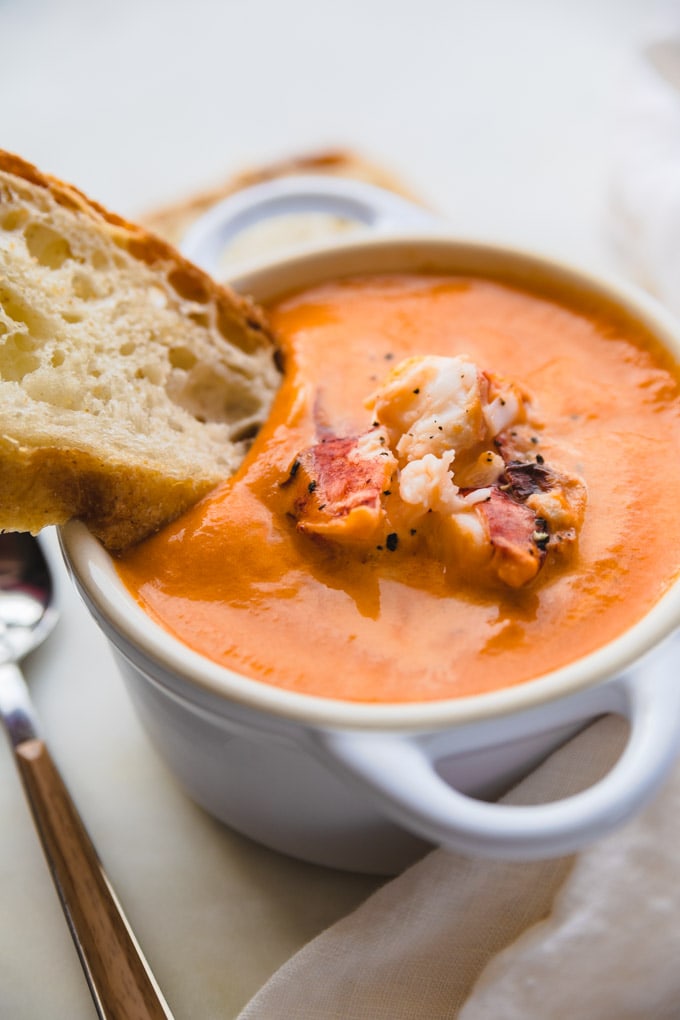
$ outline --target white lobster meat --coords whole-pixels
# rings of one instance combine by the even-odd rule
[[[397,365],[367,402],[374,423],[362,434],[349,437],[326,437],[299,454],[285,483],[291,487],[291,512],[301,533],[367,551],[423,550],[439,559],[452,576],[484,577],[518,588],[535,579],[550,549],[563,550],[575,541],[585,512],[586,490],[579,476],[545,465],[529,398],[515,385],[480,369],[467,357],[422,356],[409,358]]]

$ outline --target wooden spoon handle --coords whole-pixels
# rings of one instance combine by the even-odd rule
[[[100,1017],[106,1020],[172,1020],[172,1015],[141,951],[112,889],[93,845],[44,742],[37,738],[24,741],[15,747],[16,759],[46,856]]]

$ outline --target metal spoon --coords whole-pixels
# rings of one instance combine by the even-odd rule
[[[6,728],[43,847],[99,1016],[105,1020],[172,1020],[172,1016],[111,887],[93,845],[41,736],[26,684],[16,663],[47,636],[57,619],[50,570],[37,540],[26,533],[0,533],[0,713]]]

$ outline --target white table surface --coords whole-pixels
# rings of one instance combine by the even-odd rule
[[[254,0],[0,0],[0,144],[77,185],[112,209],[130,216],[211,183],[243,167],[325,146],[347,146],[386,165],[449,219],[458,234],[512,242],[557,254],[594,269],[616,270],[604,228],[612,127],[628,64],[650,8],[645,0],[349,0],[341,2]],[[377,885],[373,878],[333,873],[281,857],[230,833],[189,802],[160,764],[136,721],[103,639],[92,624],[63,573],[53,532],[45,538],[57,572],[63,619],[48,643],[25,664],[49,742],[176,1017],[231,1019],[274,970],[300,946],[359,902]],[[0,1017],[9,1020],[84,1020],[95,1014],[38,845],[9,753],[0,745]]]

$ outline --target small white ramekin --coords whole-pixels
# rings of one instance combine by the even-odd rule
[[[362,704],[300,695],[235,674],[195,653],[150,620],[121,583],[112,560],[80,523],[71,523],[61,531],[62,550],[76,585],[111,644],[134,705],[156,748],[191,796],[228,825],[262,843],[286,853],[329,866],[381,873],[398,872],[433,842],[470,854],[524,860],[572,852],[609,831],[638,809],[662,781],[680,749],[680,690],[673,633],[680,622],[680,582],[676,583],[643,619],[614,641],[563,668],[520,685],[479,696],[432,702],[385,705]],[[597,278],[551,259],[516,250],[456,240],[442,223],[403,200],[368,185],[326,178],[301,177],[266,183],[227,199],[198,223],[185,242],[185,253],[212,271],[224,246],[235,233],[264,216],[308,210],[328,212],[362,222],[370,228],[361,236],[270,261],[231,282],[264,303],[292,290],[350,273],[422,270],[504,274],[519,282],[540,280],[565,285],[633,312],[680,363],[680,325],[650,298],[628,286]],[[507,806],[484,800],[498,794],[587,722],[605,713],[620,713],[630,721],[629,742],[608,775],[568,799],[535,806]]]

